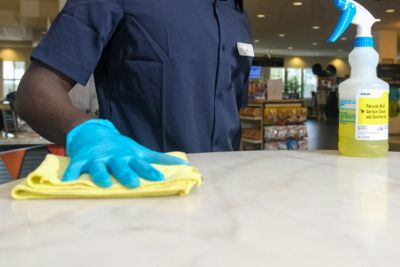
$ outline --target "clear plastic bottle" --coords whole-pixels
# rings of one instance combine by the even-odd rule
[[[388,131],[389,109],[389,85],[385,82],[377,77],[377,66],[379,62],[379,55],[374,49],[374,42],[371,31],[373,24],[381,20],[375,18],[369,11],[357,2],[353,0],[334,0],[334,5],[341,10],[341,16],[338,24],[328,42],[335,42],[346,31],[350,24],[357,25],[357,35],[355,41],[355,47],[349,56],[349,60],[351,67],[351,77],[339,85],[339,150],[342,155],[358,157],[378,157],[385,156],[388,151]]]
[[[351,77],[339,85],[339,150],[342,155],[358,157],[381,157],[386,155],[388,151],[388,123],[389,93],[389,85],[385,82],[377,77],[377,67],[379,60],[379,56],[372,46],[361,46],[356,48],[349,54],[349,60],[351,67]]]

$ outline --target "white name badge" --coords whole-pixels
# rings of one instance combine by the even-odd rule
[[[254,49],[252,44],[248,44],[239,42],[237,44],[238,52],[240,56],[254,57]]]

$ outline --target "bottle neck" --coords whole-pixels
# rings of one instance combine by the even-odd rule
[[[357,47],[349,54],[349,60],[351,67],[351,77],[357,77],[364,78],[366,77],[377,78],[377,66],[379,62],[379,54],[375,51],[373,47]]]

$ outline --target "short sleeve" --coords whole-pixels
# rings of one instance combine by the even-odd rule
[[[49,31],[31,55],[31,59],[39,61],[59,71],[80,84],[85,85],[93,72],[101,56],[103,49],[114,32],[123,16],[123,7],[122,0],[68,0],[65,6],[56,18]]]

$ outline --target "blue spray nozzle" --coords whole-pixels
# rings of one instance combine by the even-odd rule
[[[348,0],[334,0],[334,3],[337,8],[343,10],[346,6],[348,2],[346,1]]]
[[[341,10],[341,14],[338,25],[336,27],[333,33],[329,38],[328,42],[334,42],[338,40],[342,34],[346,31],[350,24],[354,24],[357,25],[357,38],[372,38],[371,29],[374,23],[378,21],[368,10],[354,0],[333,0],[334,6]]]
[[[354,18],[357,12],[356,6],[352,3],[348,4],[348,0],[334,0],[335,4],[338,8],[342,10],[338,25],[336,27],[333,33],[327,41],[331,43],[337,41],[340,37],[347,29],[353,21]]]

